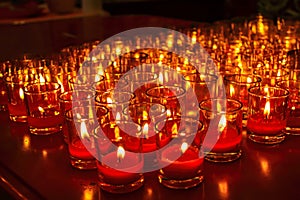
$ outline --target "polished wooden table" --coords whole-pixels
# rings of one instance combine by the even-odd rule
[[[288,136],[284,142],[280,144],[271,146],[266,145],[256,144],[248,140],[246,132],[243,133],[243,138],[242,147],[243,153],[242,158],[234,162],[225,164],[204,162],[204,182],[200,185],[194,188],[186,190],[175,190],[167,188],[158,183],[157,176],[157,172],[153,172],[145,174],[145,185],[137,191],[127,194],[110,194],[99,189],[97,185],[96,171],[82,171],[72,168],[69,163],[66,146],[64,143],[61,135],[56,135],[41,137],[30,135],[26,124],[19,124],[8,121],[8,115],[5,111],[0,114],[0,128],[1,132],[0,139],[0,185],[8,191],[12,196],[22,199],[26,198],[31,199],[85,199],[83,200],[93,199],[195,199],[296,199],[300,197],[300,192],[299,188],[300,182],[300,137],[294,136]]]
[[[200,199],[300,199],[300,137],[288,136],[283,143],[271,146],[256,144],[247,140],[247,135],[244,131],[242,147],[243,153],[241,159],[231,163],[222,164],[205,162],[204,167],[205,180],[202,184],[194,188],[186,190],[175,190],[169,189],[159,184],[156,176],[158,172],[145,173],[145,185],[135,192],[120,195],[112,194],[98,190],[96,171],[80,171],[72,168],[69,163],[66,146],[60,134],[56,135],[41,137],[30,135],[26,124],[18,124],[9,122],[7,112],[0,112],[0,185],[14,197],[20,199],[82,199],[86,200],[93,199]],[[177,26],[190,26],[196,23],[187,21],[148,16],[118,16],[105,18],[98,16],[72,16],[70,17],[58,17],[54,20],[41,19],[24,21],[20,23],[12,23],[8,21],[0,21],[0,60],[18,56],[23,53],[47,53],[56,51],[68,45],[80,44],[88,41],[104,39],[114,34],[133,28],[145,26],[159,26],[164,27]]]

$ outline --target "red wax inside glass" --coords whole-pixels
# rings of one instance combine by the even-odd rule
[[[88,160],[90,159],[94,159],[94,157],[86,148],[83,144],[80,138],[76,138],[71,141],[71,143],[69,143],[68,147],[70,155],[76,158]]]
[[[266,135],[275,135],[277,134],[285,128],[286,126],[287,121],[285,120],[281,120],[271,116],[272,117],[266,118],[266,116],[262,114],[255,114],[250,116],[249,117],[247,123],[247,129],[252,132],[257,134]]]
[[[242,139],[242,135],[238,132],[237,128],[231,127],[232,126],[228,126],[224,128],[212,150],[214,152],[229,152],[233,150],[237,149],[240,144]]]
[[[187,179],[192,178],[197,176],[201,170],[202,168],[203,160],[204,159],[199,157],[198,152],[191,148],[188,148],[182,155],[179,144],[168,148],[162,152],[162,157],[161,161],[164,165],[168,165],[161,170],[161,172],[165,175],[163,176],[169,177],[173,179]],[[173,161],[179,156],[180,156],[177,160]]]
[[[126,184],[134,182],[140,178],[140,174],[134,172],[140,172],[143,167],[143,163],[135,153],[132,153],[127,151],[124,157],[125,158],[120,158],[118,162],[115,162],[118,160],[117,153],[115,152],[110,153],[102,157],[102,163],[98,163],[98,171],[100,176],[104,182],[117,185],[124,184]],[[109,163],[111,166],[105,165]]]

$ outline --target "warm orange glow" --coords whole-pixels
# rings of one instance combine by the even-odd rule
[[[40,73],[39,78],[40,83],[45,83],[46,82],[44,77],[43,77]]]
[[[117,111],[116,118],[115,117],[116,121],[120,121],[121,119],[120,113],[118,112]]]
[[[228,185],[227,181],[219,181],[218,184],[218,188],[221,195],[224,199],[227,199],[229,194],[227,193],[229,193],[228,190]]]
[[[171,118],[171,114],[172,115],[170,110],[168,108],[166,112],[167,114],[168,119],[170,116]]]
[[[123,138],[120,136],[120,130],[118,126],[115,126],[114,129],[115,141],[119,141],[119,140]]]
[[[47,150],[42,150],[42,154],[43,158],[47,158],[48,153]]]
[[[89,138],[88,130],[87,129],[86,124],[83,120],[81,123],[80,130],[80,135],[82,139]]]
[[[125,149],[121,146],[119,146],[117,150],[117,156],[118,160],[124,159],[125,155]]]
[[[225,128],[227,123],[226,116],[224,115],[222,115],[218,124],[218,131],[221,133]]]
[[[86,200],[92,200],[93,199],[94,191],[94,190],[90,188],[86,188],[83,192],[83,198],[81,199]]]
[[[181,146],[181,150],[180,148],[182,154],[185,153],[188,148],[188,144],[185,142],[183,142]]]
[[[177,135],[178,133],[178,128],[176,123],[174,123],[171,129],[172,136],[173,135]]]
[[[235,90],[233,85],[230,85],[230,97],[233,97],[235,94]]]
[[[19,95],[21,100],[24,100],[24,92],[22,88],[20,88],[19,91]]]
[[[270,172],[270,168],[269,163],[266,159],[262,158],[259,159],[259,160],[262,173],[266,176],[269,176]]]
[[[249,77],[247,77],[247,83],[251,83],[252,81],[253,80]]]
[[[107,102],[108,104],[112,104],[113,102],[111,98],[109,97],[107,97]]]
[[[42,115],[43,113],[44,115],[45,111],[42,107],[38,106],[38,109]]]
[[[29,150],[30,148],[30,137],[28,135],[24,135],[23,138],[23,146],[24,150]]]
[[[59,78],[57,76],[57,82],[61,87],[61,92],[63,93],[65,90],[63,85]]]
[[[269,100],[267,100],[265,105],[264,112],[264,117],[265,115],[268,120],[270,113],[270,104]]]
[[[148,112],[144,110],[143,109],[142,116],[143,120],[148,120],[149,116],[148,117]]]
[[[144,138],[148,138],[149,127],[148,123],[145,123],[144,127],[143,125],[142,133],[144,137]]]
[[[162,71],[161,73],[160,71],[159,74],[158,80],[160,84],[163,84],[164,80]]]
[[[101,80],[101,75],[97,74],[95,76],[95,80],[93,81],[98,82]]]

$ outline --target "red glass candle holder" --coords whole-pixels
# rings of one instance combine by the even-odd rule
[[[247,130],[250,132],[249,139],[255,142],[265,144],[276,144],[281,142],[285,139],[285,135],[283,132],[286,126],[287,122],[287,111],[288,105],[289,91],[285,89],[276,87],[266,87],[254,87],[249,89],[249,102],[248,115]]]
[[[247,123],[248,114],[247,109],[248,111],[248,89],[255,86],[259,86],[261,82],[261,78],[256,76],[251,75],[239,74],[241,75],[235,74],[237,75],[225,76],[224,81],[226,93],[227,98],[236,99],[240,101],[243,105],[242,109],[243,115],[243,126],[245,127]]]
[[[203,122],[205,126],[204,130],[207,139],[203,145],[204,150],[206,153],[205,159],[209,161],[216,162],[230,162],[239,159],[242,153],[241,149],[242,133],[242,103],[237,100],[231,99],[209,99],[201,102],[199,105],[201,112],[201,116],[200,118]]]
[[[26,107],[25,103],[24,84],[28,84],[30,80],[29,76],[25,75],[10,75],[12,76],[7,76],[5,79],[8,95],[8,108],[10,120],[16,122],[27,122],[27,114]]]
[[[63,117],[61,111],[59,103],[59,98],[58,98],[61,93],[61,88],[59,83],[35,83],[26,85],[24,88],[26,104],[28,115],[28,125],[31,133],[37,135],[46,135],[56,133],[62,130]]]
[[[158,86],[158,76],[156,73],[140,71],[132,71],[134,70],[130,71],[124,75],[124,79],[128,82],[129,86],[129,91],[134,93],[137,101],[142,102],[147,100],[146,94],[146,90],[155,86]]]
[[[198,120],[186,117],[181,117],[177,118],[168,118],[156,124],[156,129],[158,133],[158,139],[160,146],[163,146],[159,152],[159,163],[162,168],[159,171],[158,179],[160,183],[167,187],[177,189],[185,189],[193,187],[199,185],[203,180],[203,168],[204,154],[201,152],[200,147],[202,143],[202,139],[201,132],[203,128],[203,124]],[[166,144],[165,136],[168,135],[172,137],[172,141],[168,141]]]
[[[214,98],[216,97],[217,93],[217,83],[218,77],[214,75],[210,74],[198,74],[194,73],[196,74],[190,74],[186,75],[183,77],[185,81],[184,86],[185,84],[185,90],[187,91],[191,88],[196,96],[197,98],[197,105],[190,105],[195,109],[193,110],[197,110],[199,102],[200,102],[205,99]],[[187,102],[193,102],[188,98],[192,98],[191,96],[187,96]]]
[[[106,92],[112,91],[113,90],[128,91],[128,82],[124,79],[116,79],[113,78],[109,79],[104,79],[93,84],[93,88],[96,92],[96,95],[100,95]]]
[[[83,106],[87,106],[93,104],[94,104],[94,100],[95,96],[93,91],[89,90],[76,90],[72,91],[68,91],[63,93],[59,96],[59,101],[61,109],[62,115],[65,116],[66,112],[74,107]],[[64,121],[62,129],[63,134],[65,142],[67,143],[68,141],[68,130],[64,117]]]
[[[290,93],[288,106],[287,111],[287,123],[285,129],[282,131],[286,133],[286,134],[295,135],[300,135],[300,95],[299,97],[300,89],[300,81],[298,80],[289,80],[285,81],[277,82],[277,86],[287,89]]]
[[[276,86],[276,83],[283,80],[288,80],[289,78],[289,74],[288,70],[284,69],[266,69],[262,68],[264,69],[254,70],[253,73],[254,75],[259,77],[262,79],[261,84],[262,85]]]
[[[93,134],[94,129],[98,126],[101,119],[106,117],[108,110],[104,107],[99,106],[95,109],[96,108],[90,105],[88,106],[74,107],[70,110],[67,111],[65,115],[66,119],[66,123],[68,128],[68,151],[70,159],[70,162],[73,167],[81,170],[85,170],[96,169],[96,161],[95,159],[96,145]]]
[[[179,86],[170,86],[167,85],[163,86],[159,86],[153,87],[147,90],[146,93],[147,97],[151,103],[159,103],[165,106],[166,106],[168,114],[169,117],[174,116],[179,116],[184,112],[181,108],[186,102],[186,91],[183,87]]]
[[[100,105],[106,107],[108,110],[108,120],[112,122],[116,120],[123,120],[127,117],[123,114],[123,111],[130,103],[134,101],[135,97],[136,96],[132,93],[130,92],[120,91],[115,90],[113,91],[104,92],[104,93],[100,95],[96,95],[95,100],[96,106]]]
[[[120,121],[117,123],[101,123],[101,125],[95,129],[95,135],[97,144],[98,156],[98,160],[97,164],[98,170],[98,176],[100,188],[111,193],[127,193],[136,190],[142,186],[144,182],[143,169],[144,164],[141,152],[141,138],[139,137],[141,134],[141,128],[138,124],[128,121]]]

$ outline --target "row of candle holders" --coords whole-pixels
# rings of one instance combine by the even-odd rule
[[[201,27],[179,30],[189,36],[187,40],[180,41],[174,32],[140,42],[141,38],[118,40],[111,44],[102,44],[97,41],[63,49],[60,53],[46,58],[30,58],[2,62],[1,67],[0,97],[1,110],[8,110],[11,122],[27,122],[32,135],[46,135],[62,132],[67,145],[71,166],[81,170],[97,169],[100,188],[113,193],[131,192],[142,186],[144,181],[143,173],[158,170],[158,181],[169,188],[189,188],[200,184],[203,179],[203,161],[222,162],[230,162],[238,159],[242,156],[241,146],[243,126],[247,129],[249,139],[260,144],[278,144],[284,140],[286,134],[300,135],[299,110],[300,72],[298,64],[299,51],[292,49],[293,45],[288,46],[286,40],[276,40],[283,32],[283,24],[275,31],[269,20],[260,18],[246,24],[248,28],[230,23],[217,23],[212,27]],[[194,52],[191,56],[183,57],[169,50],[176,42],[180,45],[184,42],[189,44],[179,52],[198,51],[200,57]],[[164,48],[146,48],[143,44],[152,42],[159,44],[163,43]],[[208,53],[193,46],[198,42],[203,45]],[[286,44],[281,52],[273,49],[281,47]]]

